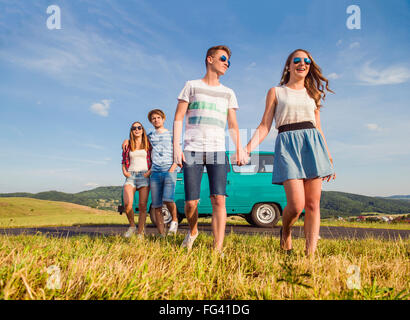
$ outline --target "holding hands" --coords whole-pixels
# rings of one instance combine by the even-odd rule
[[[239,166],[245,165],[249,163],[250,159],[250,157],[246,150],[244,148],[240,147],[239,147],[233,155],[231,159],[232,163],[234,163]]]

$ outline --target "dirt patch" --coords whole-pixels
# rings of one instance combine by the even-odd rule
[[[9,206],[9,203],[4,202],[0,202],[0,207],[5,207]]]

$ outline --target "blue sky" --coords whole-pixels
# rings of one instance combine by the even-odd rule
[[[220,81],[236,91],[240,108],[237,115],[244,141],[250,138],[251,130],[256,128],[263,114],[266,93],[269,88],[278,84],[284,63],[289,53],[297,48],[305,48],[311,52],[336,94],[328,94],[321,116],[323,130],[335,163],[337,175],[336,181],[324,184],[324,189],[371,195],[410,194],[410,85],[410,2],[373,0],[362,1],[324,0],[302,1],[128,1],[124,0],[102,1],[73,0],[67,1],[22,1],[0,0],[0,192],[37,192],[51,190],[77,192],[98,186],[123,185],[120,143],[127,137],[132,121],[141,121],[147,129],[152,127],[145,117],[150,109],[160,107],[167,115],[166,127],[171,128],[179,92],[187,80],[202,78],[205,72],[204,61],[206,50],[215,44],[226,44],[232,49],[231,68]],[[46,22],[49,16],[46,11],[52,3],[61,8],[61,30],[48,30]],[[345,11],[350,4],[359,5],[361,13],[361,29],[349,30],[345,23],[350,15]],[[259,149],[272,151],[276,134],[274,129]]]

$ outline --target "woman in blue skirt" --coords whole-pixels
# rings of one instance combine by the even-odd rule
[[[291,227],[298,219],[304,208],[305,210],[304,230],[306,241],[306,254],[310,255],[315,252],[319,235],[320,221],[320,201],[322,185],[322,180],[330,181],[335,175],[333,167],[333,161],[321,128],[320,117],[321,102],[326,96],[325,90],[332,92],[328,87],[328,80],[322,75],[320,67],[315,63],[310,53],[306,50],[298,49],[291,53],[287,59],[279,86],[271,88],[267,94],[265,111],[261,122],[245,149],[248,154],[262,142],[269,132],[274,118],[278,134],[275,145],[275,153],[272,183],[283,185],[287,196],[287,205],[283,211],[283,226],[280,231],[280,246],[287,253],[291,253],[292,248]]]

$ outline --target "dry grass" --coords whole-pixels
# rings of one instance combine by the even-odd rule
[[[299,238],[293,241],[296,254],[290,257],[285,256],[280,252],[277,238],[228,234],[225,243],[225,254],[223,258],[212,251],[212,236],[200,234],[191,253],[180,247],[184,235],[162,239],[152,236],[143,240],[133,239],[129,240],[116,236],[91,238],[87,236],[68,238],[50,238],[43,235],[29,236],[0,236],[0,299],[235,299],[409,299],[409,240],[389,241],[375,239],[357,240],[320,240],[316,257],[304,257],[304,240]],[[352,276],[346,271],[351,264],[360,267],[361,290],[350,290],[347,286],[347,279]],[[61,270],[61,289],[47,289],[47,281],[51,278],[46,269],[53,265]]]

